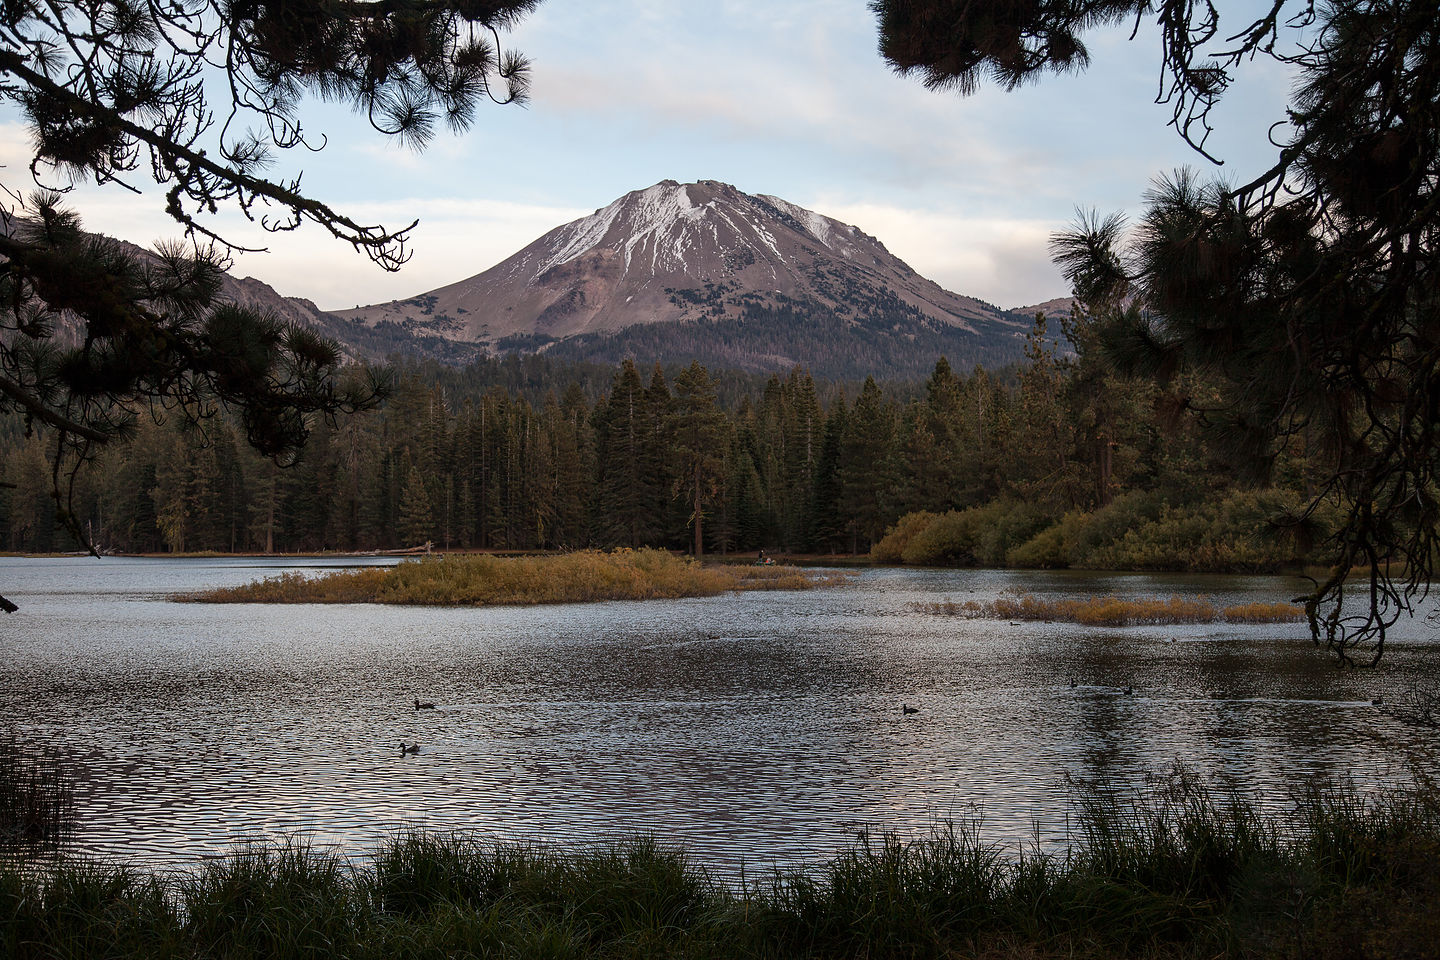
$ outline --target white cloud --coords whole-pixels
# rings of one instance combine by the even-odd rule
[[[573,208],[497,201],[428,198],[423,200],[361,205],[348,211],[356,220],[399,226],[419,218],[420,224],[411,235],[412,260],[398,272],[387,274],[345,244],[313,229],[271,238],[271,253],[238,256],[235,273],[255,275],[286,295],[307,297],[326,309],[339,309],[413,296],[482,272],[555,227],[590,212]]]
[[[232,273],[263,280],[284,295],[309,298],[323,308],[336,309],[407,297],[480,273],[556,226],[591,212],[569,207],[490,200],[429,198],[349,205],[344,211],[359,223],[379,223],[395,229],[417,219],[422,222],[412,233],[413,260],[398,272],[385,272],[348,245],[308,222],[295,232],[270,234],[231,211],[206,221],[204,225],[236,244],[267,249],[263,252],[235,254]],[[165,214],[160,198],[92,188],[79,188],[69,200],[88,230],[123,239],[147,248],[162,240],[181,238],[183,229]]]
[[[922,273],[949,288],[1008,307],[1066,293],[1046,251],[1049,233],[1065,226],[1074,206],[1133,209],[1151,176],[1182,163],[1204,165],[1164,126],[1169,110],[1152,104],[1159,48],[1151,37],[1127,43],[1128,30],[1092,35],[1095,64],[1085,75],[1050,78],[1010,95],[988,87],[969,99],[926,91],[916,79],[897,78],[878,57],[874,18],[858,0],[725,0],[704,6],[645,0],[547,0],[504,44],[535,56],[533,108],[487,111],[465,139],[441,135],[422,156],[397,147],[336,105],[306,105],[306,123],[333,136],[324,152],[294,156],[307,170],[305,189],[361,222],[398,226],[420,217],[411,264],[390,275],[311,224],[294,234],[267,235],[232,212],[216,220],[220,233],[273,252],[240,257],[237,269],[328,308],[405,297],[473,275],[519,249],[548,229],[661,178],[716,177],[752,192],[773,193],[863,227]],[[1262,143],[1271,103],[1284,101],[1285,70],[1253,66],[1224,124],[1222,150],[1237,175],[1268,165],[1243,149]],[[179,233],[158,198],[89,189],[75,192],[74,203],[89,227],[146,245]],[[29,136],[12,111],[0,115],[0,181],[13,186],[28,183]]]
[[[30,133],[27,127],[16,123],[0,122],[0,163],[8,172],[24,170],[29,163],[32,155]],[[9,181],[15,174],[11,173],[5,178]]]
[[[585,208],[496,200],[433,197],[349,205],[345,211],[360,223],[382,223],[392,228],[420,219],[412,238],[413,259],[399,273],[388,273],[310,223],[293,233],[267,234],[232,212],[215,219],[215,230],[238,244],[268,247],[267,252],[236,254],[234,273],[259,278],[286,295],[309,298],[323,308],[337,309],[407,297],[481,273],[554,227],[591,212]],[[892,252],[943,287],[1008,308],[1067,294],[1067,286],[1047,257],[1048,237],[1068,221],[973,215],[947,208],[918,208],[882,199],[857,199],[852,195],[836,193],[786,198],[857,227],[880,239]],[[181,229],[165,215],[157,198],[83,187],[71,199],[89,229],[149,247],[158,240],[180,237]]]
[[[957,213],[910,209],[881,203],[831,201],[821,198],[808,204],[818,212],[856,226],[880,240],[893,253],[917,271],[951,291],[979,298],[1004,308],[1028,305],[1069,294],[1068,286],[1047,256],[1049,236],[1068,225],[1062,221],[972,217]]]
[[[741,4],[739,15],[714,18],[714,37],[689,42],[703,18],[684,5],[675,7],[664,23],[619,36],[620,49],[595,45],[555,46],[553,61],[540,60],[535,75],[535,113],[553,123],[570,123],[583,131],[584,151],[601,156],[642,152],[662,156],[700,152],[714,161],[710,177],[737,179],[726,164],[751,172],[761,157],[771,156],[776,183],[750,182],[750,189],[781,193],[798,180],[891,192],[939,191],[995,216],[1036,216],[1054,208],[1067,212],[1077,202],[1110,206],[1138,196],[1150,175],[1183,150],[1164,126],[1165,117],[1147,109],[1152,78],[1126,68],[1136,127],[1149,123],[1151,136],[1131,135],[1115,112],[1095,112],[1096,92],[1108,89],[1105,77],[1070,77],[1010,94],[988,87],[969,98],[926,91],[918,81],[896,77],[877,56],[874,21],[848,4],[808,4],[812,16],[776,29],[753,4]],[[1125,193],[1121,202],[1112,187],[1098,193],[1086,183],[1097,177],[1114,180]],[[766,23],[761,32],[737,24]],[[1065,100],[1078,91],[1078,103]]]

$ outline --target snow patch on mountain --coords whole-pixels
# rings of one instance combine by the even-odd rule
[[[687,186],[671,181],[663,181],[646,189],[622,197],[591,215],[566,226],[557,240],[558,250],[541,262],[534,275],[538,277],[548,270],[573,260],[603,243],[617,224],[624,228],[625,238],[620,247],[628,273],[638,256],[644,262],[643,250],[650,250],[649,267],[652,272],[664,269],[683,269],[686,250],[693,246],[689,226],[701,220],[713,201],[698,205],[692,202]]]
[[[574,259],[601,243],[624,208],[624,197],[588,216],[560,228],[558,240],[562,245],[555,254],[541,262],[533,276],[538,277],[550,269]]]
[[[668,180],[624,196],[591,215],[560,228],[550,245],[550,254],[540,259],[530,276],[537,277],[608,243],[622,254],[625,271],[686,273],[687,256],[707,245],[718,248],[726,246],[721,224],[744,242],[757,241],[781,264],[786,260],[779,241],[766,222],[773,221],[809,235],[827,249],[849,260],[858,257],[853,228],[773,195],[735,198],[704,194],[719,184],[682,184]],[[698,199],[691,190],[700,191]]]
[[[763,224],[756,222],[751,223],[752,228],[760,240],[774,253],[776,260],[783,260],[782,255],[778,247],[774,236]]]
[[[853,245],[844,239],[853,235],[853,229],[846,225],[797,205],[777,196],[760,194],[759,197],[799,222],[813,237],[830,249],[847,258],[853,258],[855,253]]]

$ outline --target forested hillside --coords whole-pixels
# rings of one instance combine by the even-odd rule
[[[923,384],[819,383],[803,368],[766,379],[733,374],[717,379],[698,363],[667,372],[626,361],[616,368],[559,365],[542,359],[490,361],[459,371],[435,365],[406,368],[384,408],[316,428],[301,464],[284,470],[254,454],[222,416],[188,428],[178,418],[144,423],[133,441],[106,452],[77,486],[76,511],[101,546],[116,551],[295,551],[391,548],[432,541],[440,548],[534,549],[650,545],[694,549],[697,510],[703,551],[865,553],[907,562],[1264,570],[1303,559],[1325,531],[1315,516],[1298,525],[1281,522],[1306,502],[1306,458],[1299,449],[1281,455],[1270,485],[1242,487],[1190,417],[1167,419],[1153,387],[1117,377],[1091,355],[1058,352],[1039,324],[1022,365],[1000,373],[955,370],[941,357]],[[33,551],[75,549],[54,521],[46,448],[12,420],[1,433],[0,548]]]
[[[1021,354],[1021,340],[1008,336],[981,336],[963,327],[928,322],[918,311],[893,298],[868,307],[868,314],[844,316],[816,305],[793,301],[774,306],[747,304],[740,317],[716,316],[693,320],[629,325],[620,331],[580,334],[559,341],[540,335],[511,337],[499,342],[496,349],[524,354],[544,350],[546,356],[561,361],[618,363],[626,356],[691,357],[712,368],[758,371],[801,365],[816,377],[862,380],[883,370],[888,377],[922,380],[939,355],[951,357],[962,370],[979,364],[991,369],[1013,363]]]

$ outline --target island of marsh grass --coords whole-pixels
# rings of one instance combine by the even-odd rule
[[[1294,603],[1249,603],[1218,608],[1206,598],[1181,598],[1122,599],[1114,596],[1082,598],[1040,598],[1030,594],[1007,591],[992,601],[937,602],[921,605],[925,612],[958,617],[1076,623],[1091,626],[1169,625],[1223,622],[1234,623],[1287,623],[1305,621],[1304,608]]]
[[[1336,788],[1310,790],[1284,816],[1273,816],[1180,772],[1135,795],[1093,790],[1080,794],[1071,845],[1059,853],[1007,850],[983,841],[975,824],[944,826],[926,839],[868,836],[827,862],[808,869],[752,869],[742,882],[724,882],[681,853],[643,837],[584,847],[483,843],[471,838],[413,833],[396,836],[366,860],[351,862],[299,845],[248,848],[190,875],[152,876],[122,867],[67,861],[52,869],[0,866],[0,956],[167,960],[202,957],[401,959],[439,957],[920,958],[1199,957],[1319,958],[1432,956],[1440,927],[1440,796],[1432,781],[1376,797]]]
[[[654,548],[608,552],[589,550],[556,555],[512,557],[461,555],[402,562],[394,566],[342,570],[314,577],[292,572],[246,585],[177,596],[180,600],[200,602],[264,603],[376,603],[418,605],[520,605],[711,596],[737,590],[803,589],[843,581],[844,574],[816,576],[793,566],[707,565]]]

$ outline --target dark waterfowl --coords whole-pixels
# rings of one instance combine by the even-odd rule
[[[420,748],[418,743],[412,744],[407,746],[405,742],[401,740],[400,747],[402,755],[418,753]]]
[[[416,710],[429,709],[435,709],[436,706],[434,702],[430,702],[422,701],[415,697],[414,703],[414,707]]]
[[[902,713],[906,715],[917,713],[919,712],[919,708],[914,708],[902,703]]]

